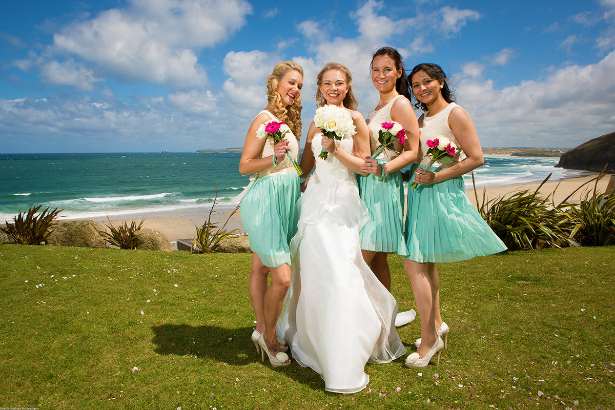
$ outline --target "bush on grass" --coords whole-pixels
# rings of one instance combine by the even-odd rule
[[[56,208],[51,211],[49,207],[37,214],[42,205],[34,207],[31,204],[27,213],[18,212],[20,213],[13,218],[13,223],[6,221],[6,227],[1,229],[18,243],[28,245],[38,245],[45,242],[51,233],[50,227],[57,216],[62,210]]]
[[[131,221],[130,225],[125,221],[118,226],[113,225],[108,218],[109,224],[106,225],[110,232],[101,232],[102,235],[108,243],[121,249],[136,249],[139,244],[138,232],[141,228],[144,222],[143,218],[138,224],[134,221]]]

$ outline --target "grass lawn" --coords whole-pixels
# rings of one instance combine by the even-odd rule
[[[251,256],[226,254],[194,255],[178,251],[173,253],[0,244],[0,407],[25,407],[45,409],[171,409],[214,408],[218,409],[407,408],[550,408],[615,409],[615,329],[615,247],[554,249],[515,252],[440,266],[442,313],[451,330],[448,349],[444,351],[439,365],[420,370],[406,369],[402,358],[388,365],[367,365],[370,383],[364,391],[352,395],[328,394],[319,375],[296,364],[276,370],[261,362],[250,339],[254,321],[247,286]],[[394,294],[402,311],[415,307],[409,280],[403,271],[403,259],[390,257]],[[413,341],[420,336],[419,319],[398,331],[409,352],[414,351]]]

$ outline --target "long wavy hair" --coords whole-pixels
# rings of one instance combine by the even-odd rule
[[[414,67],[410,74],[409,78],[412,79],[413,75],[419,72],[419,71],[423,71],[430,77],[437,80],[442,83],[441,91],[442,95],[446,102],[450,103],[454,102],[454,96],[452,92],[449,87],[447,80],[447,76],[439,65],[431,63],[423,63]],[[428,110],[427,106],[423,103],[422,103],[415,99],[417,102],[413,105],[417,108],[427,112]]]
[[[370,71],[373,71],[373,62],[376,57],[381,56],[388,56],[394,61],[396,70],[401,70],[401,77],[398,78],[396,82],[396,89],[399,94],[405,96],[410,102],[411,98],[410,85],[408,77],[405,71],[402,58],[399,52],[395,49],[391,47],[382,47],[375,52],[372,57],[372,61],[370,64]]]
[[[273,108],[273,115],[280,120],[285,122],[299,141],[302,129],[301,115],[302,107],[300,98],[296,98],[292,105],[285,106],[278,91],[279,82],[289,70],[293,70],[298,71],[303,77],[303,70],[301,66],[295,62],[291,61],[286,61],[276,64],[270,76],[269,74],[266,81],[267,87],[267,92],[268,102]]]
[[[322,69],[317,76],[317,82],[316,103],[317,107],[321,107],[327,104],[325,97],[320,90],[320,86],[322,85],[322,80],[325,72],[332,70],[337,70],[344,74],[348,88],[346,95],[343,101],[344,107],[352,110],[356,110],[358,103],[354,95],[352,88],[352,75],[348,69],[348,68],[341,64],[333,62],[328,62]]]

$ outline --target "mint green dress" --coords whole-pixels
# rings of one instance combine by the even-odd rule
[[[420,263],[431,262],[438,263],[443,262],[447,263],[471,259],[477,256],[487,256],[507,250],[506,246],[490,228],[466,196],[463,178],[459,176],[439,183],[426,185],[418,184],[414,189],[409,185],[405,236],[407,253],[404,257]],[[426,142],[441,134],[460,147],[448,125],[448,116],[456,104],[452,103],[441,112],[431,117],[423,116],[420,136],[421,152],[418,162],[412,165],[409,184],[413,184],[415,171],[420,167],[436,172],[445,169],[437,163],[429,168],[430,157],[425,155],[428,149]],[[453,165],[459,161],[462,153],[458,153],[454,158]]]
[[[384,178],[369,174],[365,176],[357,175],[360,196],[369,213],[369,219],[360,232],[360,243],[361,249],[379,252],[406,254],[405,245],[403,234],[403,210],[405,197],[402,177],[400,170],[389,174]],[[379,110],[372,111],[367,115],[368,126],[370,130],[370,142],[372,154],[379,145],[378,132],[382,122],[392,122],[390,112],[394,102],[398,98],[406,98],[399,95]],[[390,161],[398,155],[393,152],[385,150],[375,158],[380,164]],[[404,147],[396,145],[398,153],[402,151]]]
[[[256,253],[264,265],[268,267],[277,267],[290,263],[289,243],[296,232],[295,213],[295,205],[300,195],[300,178],[287,155],[277,167],[273,165],[255,175],[241,200],[241,219],[248,236],[251,250]],[[298,158],[299,146],[297,139],[286,125],[282,125],[289,131],[285,136],[289,143],[290,151],[294,158]],[[260,157],[272,156],[274,144],[272,139],[268,138]],[[272,119],[278,121],[271,113],[266,111]]]

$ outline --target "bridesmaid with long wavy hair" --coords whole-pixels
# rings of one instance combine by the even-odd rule
[[[296,232],[295,217],[295,205],[300,195],[299,176],[292,164],[287,151],[297,160],[299,151],[298,139],[301,133],[301,89],[303,85],[303,71],[300,65],[289,60],[277,64],[267,79],[267,89],[268,105],[255,118],[248,131],[238,169],[242,175],[256,174],[241,201],[241,219],[248,234],[252,255],[252,263],[249,284],[249,292],[256,318],[256,328],[251,336],[257,350],[262,353],[263,360],[266,353],[273,367],[288,365],[290,361],[286,352],[288,348],[283,340],[276,339],[276,326],[290,282],[290,263],[289,242]],[[286,131],[285,140],[275,144],[271,138],[257,138],[257,129],[270,121],[285,122],[281,130]],[[268,274],[271,274],[271,282],[268,287]]]

